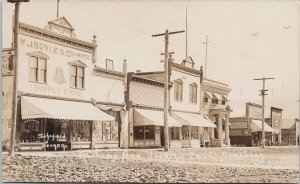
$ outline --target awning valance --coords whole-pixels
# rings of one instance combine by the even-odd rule
[[[99,109],[91,104],[92,103],[87,103],[70,101],[50,99],[41,98],[33,97],[29,97],[21,96],[21,113],[22,119],[29,119],[42,118],[53,119],[76,120],[87,120],[110,121],[114,121],[115,117],[109,115]]]
[[[134,126],[145,126],[149,125],[164,126],[164,113],[163,111],[159,111],[140,109],[134,109]],[[173,118],[174,117],[168,116],[168,126],[171,127],[181,127],[182,125]]]
[[[222,100],[222,98],[219,94],[215,93],[212,94],[212,95],[214,99]]]
[[[251,122],[251,126],[250,124],[251,130],[251,132],[257,132],[262,131],[262,121],[260,120],[256,120],[252,119],[250,120]],[[274,129],[271,127],[265,122],[264,123],[264,128],[265,132],[274,132]]]
[[[207,98],[212,98],[212,94],[210,92],[206,91],[204,93],[204,97]]]
[[[204,117],[199,114],[190,113],[178,112],[174,112],[173,111],[172,116],[183,125],[195,126],[204,127],[216,127],[216,125],[210,120],[206,117]]]

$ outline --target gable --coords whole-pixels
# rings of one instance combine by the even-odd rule
[[[49,23],[52,23],[60,26],[74,30],[74,29],[70,23],[69,23],[65,17],[60,17],[52,21],[49,21]]]

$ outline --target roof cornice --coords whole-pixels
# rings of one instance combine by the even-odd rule
[[[56,33],[34,26],[24,23],[20,22],[19,26],[21,31],[29,32],[30,33],[41,36],[49,37],[52,39],[68,43],[70,43],[70,44],[85,48],[86,49],[95,49],[97,46],[97,44],[92,43],[80,40],[75,38],[69,37]]]

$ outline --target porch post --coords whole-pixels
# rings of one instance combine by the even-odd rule
[[[229,145],[230,145],[229,129],[229,114],[226,114],[225,119],[226,119],[225,126],[225,136],[226,144]]]
[[[44,151],[46,151],[46,126],[47,120],[48,119],[44,118],[44,123],[43,132],[44,138],[43,136],[44,146]]]
[[[217,139],[220,139],[222,142],[222,114],[220,113],[218,114],[217,125],[217,130],[218,134],[217,132],[218,136],[217,134]]]

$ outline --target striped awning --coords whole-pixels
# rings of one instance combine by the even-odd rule
[[[52,119],[75,120],[88,120],[109,121],[114,121],[115,117],[107,114],[96,107],[90,103],[87,103],[70,101],[51,99],[33,97],[21,96],[21,113],[22,119],[28,119],[43,118]]]
[[[174,112],[173,111],[172,116],[183,125],[195,126],[204,127],[216,127],[216,125],[210,120],[205,116],[204,118],[202,115],[198,114],[191,113],[179,112]]]
[[[164,126],[164,112],[162,111],[149,110],[141,109],[134,109],[134,126],[145,126],[149,125]],[[168,117],[168,126],[171,127],[181,127],[182,125],[176,120],[173,117],[169,116]]]

